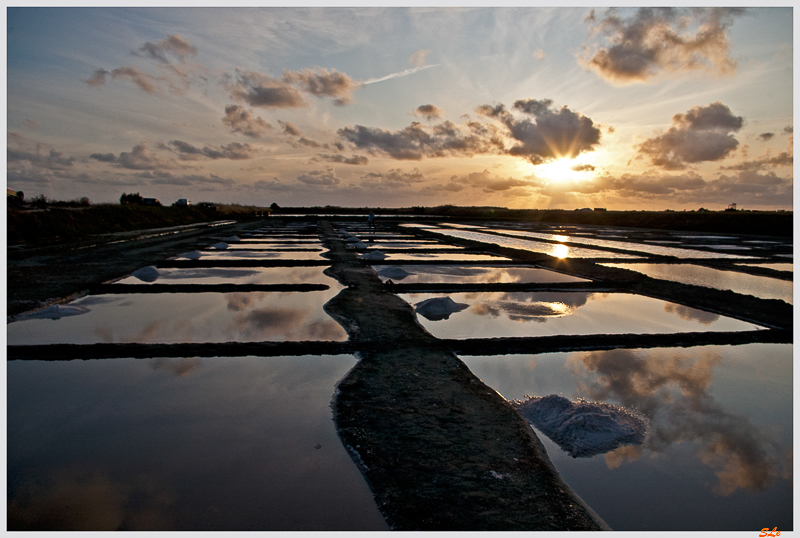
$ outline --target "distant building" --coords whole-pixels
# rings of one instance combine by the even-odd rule
[[[590,212],[593,210],[590,208],[579,208],[581,209],[577,209],[574,211],[581,212]]]
[[[162,205],[160,201],[158,199],[154,198],[143,198],[142,203],[142,205],[151,206],[160,206]]]
[[[186,207],[190,205],[190,202],[186,199],[178,199],[173,205],[182,207]]]
[[[607,209],[603,207],[598,207],[594,208],[594,211],[607,211]]]

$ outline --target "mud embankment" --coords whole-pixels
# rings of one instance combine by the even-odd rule
[[[324,241],[334,262],[328,273],[348,287],[326,305],[326,310],[345,327],[353,345],[366,344],[358,353],[360,361],[339,385],[334,402],[335,419],[342,441],[361,468],[374,493],[378,506],[395,530],[606,530],[606,524],[562,481],[530,426],[502,397],[475,377],[451,351],[445,348],[416,322],[411,306],[386,290],[373,271],[346,249],[324,222]]]

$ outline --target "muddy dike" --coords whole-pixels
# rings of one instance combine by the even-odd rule
[[[342,442],[360,468],[373,491],[378,506],[393,530],[472,530],[603,530],[609,527],[562,481],[533,430],[503,397],[475,377],[457,356],[418,325],[412,307],[387,290],[374,272],[346,248],[327,223],[322,222],[323,240],[333,264],[327,273],[349,287],[326,304],[326,311],[346,329],[354,346],[366,344],[357,354],[359,362],[338,385],[333,404],[335,420]]]
[[[46,247],[16,248],[8,251],[7,272],[7,303],[8,315],[13,315],[73,299],[108,281],[130,273],[144,266],[155,265],[170,257],[189,251],[208,247],[211,243],[210,236],[225,236],[257,227],[261,224],[252,222],[223,225],[212,228],[205,227],[156,236],[89,245],[85,242]]]

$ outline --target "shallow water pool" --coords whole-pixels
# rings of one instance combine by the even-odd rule
[[[735,292],[767,299],[779,299],[793,305],[793,282],[732,271],[727,271],[689,264],[621,264],[603,263],[602,265],[632,270],[654,278],[724,290],[731,290]]]
[[[412,305],[431,298],[448,296],[457,303],[468,305],[467,309],[451,314],[448,319],[430,320],[418,314],[417,319],[430,333],[439,338],[465,339],[470,338],[523,337],[570,334],[618,334],[631,333],[648,334],[702,331],[746,331],[760,328],[753,324],[657,299],[625,293],[566,292],[471,292],[467,293],[436,294],[430,293],[398,294]]]
[[[348,335],[336,322],[323,311],[323,305],[342,289],[338,286],[324,291],[296,292],[181,293],[128,294],[87,296],[69,304],[89,309],[87,313],[56,319],[31,319],[16,321],[7,325],[8,345],[18,345],[65,343],[85,344],[92,343],[184,343],[276,341],[345,341]]]
[[[558,471],[570,486],[616,531],[676,531],[733,530],[754,532],[765,527],[792,530],[791,458],[793,445],[792,384],[792,345],[751,344],[739,346],[716,346],[639,350],[622,350],[483,357],[460,357],[475,374],[509,400],[526,396],[556,394],[572,399],[581,398],[634,408],[650,418],[650,432],[642,445],[624,447],[590,458],[572,458],[541,433],[537,431]]]
[[[305,283],[314,284],[323,284],[331,286],[338,286],[338,282],[324,274],[325,266],[300,267],[238,268],[160,268],[158,278],[153,282],[161,284],[297,284]],[[116,281],[120,284],[139,284],[146,285],[150,283],[133,276]]]
[[[369,489],[336,433],[330,406],[336,384],[357,362],[351,355],[328,356],[126,359],[58,362],[12,361],[7,364],[7,430],[8,528],[50,530],[388,530]]]
[[[405,277],[392,277],[377,275],[384,281],[391,279],[397,283],[409,284],[426,283],[550,283],[575,282],[591,282],[590,280],[572,276],[541,268],[525,267],[506,267],[467,265],[458,266],[412,265],[403,265],[399,268],[411,274]],[[378,271],[385,270],[387,266],[374,266],[374,270]]]

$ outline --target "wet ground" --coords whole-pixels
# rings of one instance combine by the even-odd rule
[[[504,354],[544,356],[549,353],[604,352],[647,354],[648,350],[778,344],[791,348],[792,307],[787,301],[646,276],[642,273],[598,264],[629,256],[639,262],[692,264],[791,282],[791,273],[773,268],[791,259],[791,245],[784,240],[585,227],[531,227],[511,231],[537,235],[541,248],[529,248],[504,225],[497,231],[481,226],[398,227],[386,224],[374,231],[358,221],[264,227],[260,223],[238,224],[214,236],[179,238],[177,244],[128,244],[128,251],[106,267],[98,260],[60,278],[46,263],[61,256],[73,263],[92,256],[68,251],[9,261],[9,277],[34,282],[38,273],[43,284],[33,295],[30,285],[8,301],[10,314],[44,299],[92,291],[69,305],[95,311],[67,317],[19,320],[9,324],[9,357],[16,365],[8,387],[18,391],[27,361],[148,357],[184,361],[217,356],[216,364],[238,357],[354,356],[359,360],[339,383],[332,405],[339,439],[372,490],[376,506],[393,529],[407,530],[605,529],[604,512],[591,510],[578,496],[590,491],[562,461],[554,445],[535,432],[506,401],[515,396],[488,375],[471,371],[455,353],[495,358]],[[425,319],[411,306],[423,299],[446,295],[469,307],[441,319]],[[9,485],[20,528],[37,512],[13,493],[38,491],[21,479]],[[621,518],[615,513],[612,527],[645,530],[667,527]],[[697,255],[677,258],[645,246],[658,241]],[[201,528],[238,528],[235,510]],[[380,278],[379,270],[399,266],[412,275],[405,278]],[[159,272],[154,280],[125,276],[149,264]],[[242,239],[225,249],[209,249],[210,244],[235,233]],[[14,400],[9,402],[9,416],[27,412],[30,403]],[[261,528],[299,530],[300,523],[261,523]],[[364,240],[360,251],[342,238],[345,229]],[[354,516],[350,530],[373,527]],[[562,234],[573,236],[580,256],[568,257],[574,246]],[[320,523],[331,530],[349,527],[346,523]],[[188,516],[176,528],[195,528]],[[199,260],[180,256],[197,249]],[[637,241],[642,250],[626,255]],[[380,259],[362,257],[382,251]],[[313,296],[323,299],[303,307]],[[725,257],[708,254],[725,250]]]

